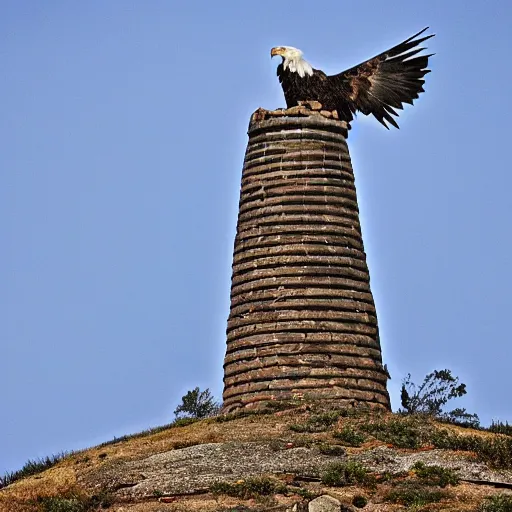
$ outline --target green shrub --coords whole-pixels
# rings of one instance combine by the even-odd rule
[[[106,509],[113,505],[115,501],[115,497],[107,491],[103,490],[98,494],[92,496],[87,499],[86,503],[88,508],[86,509],[88,510],[90,509],[95,511],[99,508]]]
[[[357,495],[353,497],[352,504],[357,508],[363,508],[367,505],[368,501],[367,498],[361,495]]]
[[[379,483],[389,482],[393,483],[397,480],[402,480],[408,477],[410,472],[406,471],[393,472],[385,471],[384,471],[379,473]]]
[[[291,430],[297,432],[310,432],[308,433],[321,432],[326,431],[330,427],[337,422],[338,418],[342,415],[342,411],[338,410],[335,410],[311,416],[305,423],[297,424],[292,424],[290,427]]]
[[[182,398],[182,402],[174,411],[176,418],[183,418],[181,417],[200,419],[212,416],[218,413],[220,406],[215,400],[208,388],[202,392],[198,386],[196,388],[186,393]]]
[[[360,428],[369,433],[375,438],[399,448],[406,448],[415,449],[420,447],[422,443],[422,433],[416,421],[405,417],[403,418],[396,418],[386,421],[377,421],[361,425]]]
[[[315,499],[318,495],[318,494],[308,490],[308,489],[300,487],[296,488],[297,487],[291,487],[287,489],[289,492],[297,495],[305,499],[310,500]]]
[[[374,480],[365,467],[358,462],[350,461],[343,463],[333,463],[328,465],[322,473],[321,478],[322,483],[329,486],[345,486],[355,484],[360,484],[365,485],[372,484]]]
[[[103,491],[99,494],[91,497],[70,493],[63,496],[59,496],[41,497],[37,499],[38,509],[42,512],[91,512],[100,509],[108,509],[114,502],[113,496]]]
[[[480,505],[477,512],[512,512],[512,495],[504,495],[495,495],[486,499],[486,501]]]
[[[413,483],[404,483],[389,491],[385,497],[386,501],[403,505],[407,507],[417,507],[426,505],[430,503],[435,503],[440,501],[448,495],[445,491],[435,490]]]
[[[87,504],[81,499],[77,497],[45,497],[38,500],[39,505],[42,512],[87,512]]]
[[[453,470],[436,465],[427,466],[422,462],[417,462],[412,468],[415,472],[417,476],[423,483],[427,485],[445,487],[448,485],[457,485],[459,482],[459,478]]]
[[[443,413],[435,418],[439,421],[449,423],[466,428],[470,428],[477,429],[481,428],[479,418],[477,414],[471,414],[467,412],[465,408],[455,408],[454,410],[447,412]]]
[[[431,416],[446,421],[468,427],[479,427],[479,419],[477,415],[467,413],[465,409],[457,408],[448,412],[444,411],[443,408],[449,400],[463,396],[467,393],[465,383],[459,383],[458,377],[454,377],[448,369],[436,370],[426,376],[422,384],[418,386],[412,382],[410,373],[403,381],[401,391],[401,403],[403,408],[400,412],[407,414],[417,414]]]
[[[319,444],[318,448],[321,454],[332,456],[341,456],[345,455],[346,451],[342,446],[337,445],[323,444]]]
[[[435,431],[431,436],[431,441],[436,448],[466,451],[471,451],[475,453],[481,461],[486,463],[493,467],[507,469],[512,467],[512,438],[498,436],[486,437],[475,435],[458,435],[443,429]]]
[[[346,446],[357,447],[362,446],[360,445],[366,441],[366,436],[358,432],[350,427],[344,427],[341,431],[337,431],[333,433],[333,437],[338,440]]]
[[[215,494],[225,494],[229,496],[244,499],[256,498],[262,496],[266,496],[281,493],[285,494],[288,490],[286,486],[280,482],[266,478],[250,478],[237,482],[218,482],[213,484],[210,488],[211,492]]]
[[[182,418],[177,419],[171,424],[173,428],[174,427],[182,427],[190,425],[200,420],[198,419],[200,418],[184,417]]]
[[[508,422],[504,423],[499,421],[494,422],[496,421],[493,420],[490,426],[487,430],[494,433],[503,434],[510,436],[512,436],[512,425],[509,425]]]

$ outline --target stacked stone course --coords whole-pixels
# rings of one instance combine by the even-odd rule
[[[377,319],[361,232],[353,170],[346,141],[347,124],[301,107],[292,111],[257,111],[251,118],[248,143],[243,169],[236,239],[234,249],[230,312],[227,330],[227,348],[224,366],[224,411],[263,406],[266,402],[301,398],[332,402],[339,406],[364,404],[389,409],[390,405],[386,384],[388,376],[382,362]]]

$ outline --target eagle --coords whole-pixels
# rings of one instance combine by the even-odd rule
[[[364,62],[338,74],[329,76],[322,71],[314,68],[303,58],[303,51],[287,45],[271,48],[271,57],[281,56],[282,60],[277,69],[277,74],[282,87],[288,108],[299,105],[299,102],[316,101],[322,104],[323,110],[336,111],[340,120],[350,123],[358,111],[366,115],[372,115],[389,130],[387,122],[399,129],[399,127],[393,116],[399,116],[395,109],[403,109],[403,103],[411,104],[423,92],[424,76],[431,71],[427,69],[429,55],[416,55],[427,48],[417,46],[435,35],[421,36],[428,28],[428,26],[415,35],[390,49]]]

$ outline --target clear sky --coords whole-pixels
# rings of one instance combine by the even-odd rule
[[[485,425],[493,418],[512,421],[510,316],[512,275],[510,134],[512,65],[512,5],[511,1],[433,0],[279,2],[98,0],[78,1],[1,0],[0,7],[0,372],[3,388],[0,413],[0,473],[20,468],[27,459],[87,446],[170,421],[183,393],[196,386],[210,387],[218,398],[221,394],[232,255],[248,117],[257,107],[274,108],[285,106],[269,51],[273,45],[299,46],[313,65],[333,74],[365,60],[429,25],[438,36],[428,42],[433,53],[425,94],[399,118],[400,131],[387,131],[373,119],[358,117],[348,138],[356,176],[364,237],[381,331],[384,359],[391,372],[390,390],[395,409],[399,406],[400,380],[410,371],[415,382],[434,369],[449,368],[468,385],[468,396],[459,404],[479,414]]]

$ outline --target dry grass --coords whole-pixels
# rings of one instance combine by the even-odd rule
[[[26,502],[35,500],[39,497],[62,495],[71,492],[76,488],[78,476],[83,473],[115,460],[126,460],[172,450],[180,446],[209,443],[229,442],[235,440],[246,441],[254,439],[266,439],[277,437],[288,429],[281,419],[268,415],[251,415],[235,420],[221,423],[208,419],[181,427],[168,429],[144,436],[136,436],[114,443],[88,449],[65,458],[52,468],[39,474],[22,479],[0,491],[0,512],[17,512],[34,511],[33,506],[27,508]]]
[[[310,411],[304,407],[272,414],[236,416],[226,421],[217,421],[211,418],[181,427],[170,428],[124,439],[77,453],[65,458],[43,473],[20,480],[0,491],[0,512],[33,512],[37,510],[31,503],[41,497],[61,496],[73,492],[92,493],[80,485],[82,476],[114,461],[131,460],[196,444],[213,443],[225,443],[233,441],[272,441],[282,444],[291,443],[295,446],[316,445],[321,446],[333,444],[333,431],[360,431],[363,424],[401,421],[400,417],[380,413],[363,416],[338,414],[327,411]],[[173,503],[160,503],[157,496],[150,500],[123,504],[124,510],[132,512],[177,511],[183,510],[192,511],[199,510],[212,511],[227,510],[242,502],[234,498],[206,494],[202,496],[176,498]],[[450,496],[442,501],[443,510],[449,510],[448,504],[452,502],[458,507],[452,510],[468,511],[476,509],[486,496],[496,492],[493,488],[462,484],[450,489]],[[327,491],[334,496],[337,492],[344,502],[349,504],[356,494],[366,493],[367,489],[354,482],[355,487],[329,488],[319,482],[311,482],[303,485],[304,493],[308,491],[318,494]],[[368,510],[396,511],[399,505],[384,502],[384,496],[391,488],[388,482],[379,483],[376,489],[372,490]],[[495,439],[496,434],[443,424],[439,425],[432,423],[428,428],[449,430],[455,436],[476,436],[482,439]],[[376,440],[374,434],[367,431],[368,439],[361,447],[346,447],[347,455],[360,453],[385,443],[385,440]],[[298,424],[312,426],[313,432],[293,432],[289,426]],[[278,498],[278,502],[294,503],[301,499],[297,495]],[[403,432],[400,428],[395,426],[390,432],[400,437]],[[243,501],[245,505],[254,508],[258,504]],[[428,510],[439,510],[434,502]],[[336,456],[342,456],[341,450]],[[110,509],[116,511],[116,505]],[[415,478],[413,473],[409,478]]]

